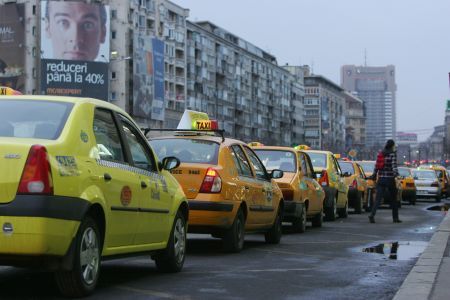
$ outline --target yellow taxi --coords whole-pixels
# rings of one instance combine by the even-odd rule
[[[441,190],[441,197],[444,196],[445,198],[449,192],[447,189],[450,183],[446,168],[440,165],[434,164],[425,164],[419,166],[419,169],[431,169],[435,171],[439,181],[439,185]]]
[[[174,156],[181,161],[180,165],[171,172],[180,183],[188,199],[190,212],[189,219],[189,232],[198,233],[206,233],[222,239],[225,251],[238,252],[243,249],[245,232],[264,232],[266,242],[276,244],[280,242],[282,231],[282,222],[284,202],[282,193],[274,179],[281,178],[284,173],[280,170],[274,169],[269,173],[253,150],[248,145],[241,141],[223,137],[223,130],[213,130],[218,127],[216,122],[209,120],[207,114],[188,110],[184,114],[177,129],[170,136],[156,137],[150,138],[149,142],[156,152],[159,158]],[[214,132],[222,134],[222,136],[216,136]]]
[[[295,232],[305,232],[307,219],[311,220],[313,227],[321,227],[323,218],[323,202],[325,194],[322,188],[315,179],[316,177],[308,155],[307,154],[289,147],[265,146],[258,145],[253,147],[253,149],[263,163],[267,170],[279,169],[283,171],[284,177],[275,180],[283,193],[284,205],[284,215],[283,220],[286,222],[291,222]]]
[[[81,98],[41,96],[0,96],[0,224],[0,264],[15,266],[39,266],[55,270],[57,283],[62,294],[75,298],[92,293],[98,281],[102,258],[146,252],[150,254],[159,270],[173,272],[181,270],[185,259],[188,212],[188,204],[181,187],[169,171],[179,165],[179,159],[169,156],[159,162],[139,128],[129,115],[116,106],[100,100]]]
[[[345,218],[348,216],[348,187],[343,178],[343,174],[333,153],[329,151],[311,150],[304,150],[304,152],[308,154],[313,165],[314,171],[317,175],[318,182],[323,188],[325,193],[324,208],[325,216],[326,220],[333,221],[338,217]]]
[[[414,177],[410,168],[404,167],[398,167],[399,175],[398,179],[400,182],[402,188],[401,189],[401,200],[404,201],[408,201],[410,204],[415,205],[416,201],[416,189]]]
[[[354,161],[349,161],[339,160],[338,162],[344,176],[344,180],[346,184],[349,188],[348,193],[348,199],[350,207],[354,208],[355,212],[359,214],[362,213],[362,209],[367,205],[365,201],[366,201],[367,184],[366,177],[364,171],[359,164]]]

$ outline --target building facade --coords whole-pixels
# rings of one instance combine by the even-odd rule
[[[366,142],[366,119],[365,115],[364,102],[359,98],[344,90],[343,94],[345,101],[345,150],[347,151],[354,150],[361,154],[357,157],[364,155],[365,146]]]
[[[231,136],[246,141],[258,141],[265,144],[280,145],[290,145],[303,142],[303,115],[302,102],[304,91],[302,79],[293,75],[278,65],[275,57],[248,42],[210,22],[198,22],[194,23],[187,21],[187,91],[188,97],[187,108],[206,112],[213,118],[217,119],[221,127]]]
[[[304,80],[305,88],[304,108],[305,112],[305,139],[307,144],[315,149],[324,149],[329,150],[335,153],[345,153],[345,100],[342,88],[330,80],[322,76],[309,74],[309,68],[306,67]]]
[[[376,149],[383,146],[387,139],[394,138],[396,130],[396,95],[395,68],[392,64],[384,67],[374,67],[364,66],[346,65],[341,68],[341,85],[344,89],[361,98],[364,102],[366,110],[366,133],[367,137],[366,142],[367,146]]]

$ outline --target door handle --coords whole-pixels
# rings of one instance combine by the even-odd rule
[[[149,186],[143,181],[141,181],[141,188],[145,189],[146,188]]]
[[[103,175],[105,181],[111,181],[112,179],[111,175],[107,173],[105,173],[104,176]]]

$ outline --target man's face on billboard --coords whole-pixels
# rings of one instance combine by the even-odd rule
[[[53,50],[53,59],[81,60],[92,61],[96,59],[101,44],[105,42],[106,28],[102,23],[100,15],[100,7],[97,5],[88,4],[80,2],[74,3],[50,1],[48,3],[48,18],[46,21],[46,33],[48,38],[51,39]]]

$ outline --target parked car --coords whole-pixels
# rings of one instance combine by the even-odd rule
[[[253,147],[253,149],[263,163],[267,170],[280,169],[284,173],[283,177],[275,180],[282,191],[285,205],[284,208],[284,214],[283,221],[292,223],[294,231],[303,233],[306,229],[306,224],[307,220],[311,220],[313,227],[321,227],[323,216],[323,203],[325,194],[322,188],[318,183],[309,156],[301,151],[289,147],[267,146],[258,145]]]
[[[436,202],[440,202],[442,194],[441,188],[439,182],[436,172],[434,170],[422,169],[413,169],[412,172],[415,180],[416,190],[416,194],[418,198],[434,198]]]
[[[401,197],[402,201],[408,201],[410,204],[415,205],[416,201],[416,188],[415,183],[411,169],[406,167],[399,167],[398,169],[399,173],[399,177],[398,180],[399,180],[402,187]]]
[[[243,142],[238,140],[212,135],[210,130],[202,131],[202,129],[210,129],[217,126],[211,126],[211,121],[194,119],[204,114],[187,110],[179,123],[194,127],[187,128],[180,125],[178,127],[189,131],[178,131],[172,135],[152,138],[148,141],[156,151],[159,158],[175,156],[179,158],[181,162],[180,166],[171,171],[182,187],[188,200],[190,209],[189,232],[198,233],[206,233],[223,240],[224,249],[230,252],[238,252],[243,249],[245,232],[263,232],[267,243],[276,244],[280,242],[282,231],[282,221],[285,202],[282,193],[274,179],[283,178],[283,171],[275,169],[269,173],[253,150]]]
[[[438,180],[440,187],[441,191],[441,195],[442,197],[446,197],[450,191],[448,190],[449,184],[450,186],[449,176],[445,167],[435,164],[424,164],[426,165],[421,165],[417,168],[422,169],[430,169],[435,171],[437,176],[439,180]]]
[[[310,158],[319,183],[325,191],[325,199],[324,204],[325,218],[330,221],[334,221],[338,216],[344,218],[348,217],[348,187],[343,178],[343,174],[333,153],[329,151],[309,150],[304,150],[304,152],[308,154]]]
[[[37,266],[55,271],[57,284],[63,295],[74,297],[84,296],[93,292],[98,282],[101,259],[146,252],[150,254],[159,270],[172,272],[181,271],[185,260],[188,205],[183,192],[178,183],[169,171],[180,164],[176,157],[167,157],[159,161],[136,124],[126,112],[107,102],[93,99],[43,96],[1,96],[0,101],[0,164],[2,168],[0,175],[0,264],[24,267]]]
[[[367,205],[366,201],[367,199],[366,195],[367,191],[367,183],[366,176],[363,170],[356,161],[347,161],[339,160],[338,162],[344,176],[344,180],[346,184],[349,188],[348,195],[349,207],[354,208],[355,212],[359,214],[362,212],[363,207]]]

